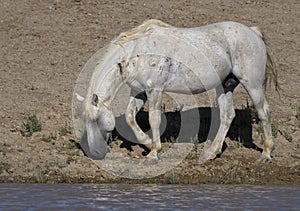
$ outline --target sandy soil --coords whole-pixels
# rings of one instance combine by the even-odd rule
[[[213,1],[207,0],[198,1],[194,0],[158,1],[134,0],[130,1],[50,0],[41,1],[3,0],[0,7],[0,43],[1,47],[0,84],[1,93],[0,98],[0,129],[1,133],[0,144],[0,182],[88,182],[165,183],[236,183],[259,184],[300,184],[300,123],[299,64],[300,30],[299,19],[300,3],[296,0],[234,0],[230,1],[220,0]],[[272,109],[273,121],[273,131],[276,136],[276,148],[273,153],[273,162],[269,164],[257,162],[260,152],[239,141],[229,133],[226,142],[227,147],[219,158],[201,165],[197,163],[203,143],[195,147],[183,162],[163,175],[143,180],[121,178],[104,170],[84,155],[80,149],[72,128],[72,97],[76,79],[84,65],[93,54],[121,32],[129,29],[152,17],[179,27],[192,27],[225,20],[237,21],[250,26],[258,26],[266,35],[278,59],[279,79],[282,89],[280,97],[271,87],[267,92],[268,99]],[[143,159],[143,149],[139,146],[123,147],[129,145],[119,140],[112,144],[112,151],[119,151],[130,157]],[[22,126],[28,117],[35,113],[42,125],[42,130],[26,137],[21,134]],[[249,98],[240,86],[234,95],[236,108],[242,112]],[[255,122],[249,126],[254,144],[261,148],[259,127]],[[203,100],[201,107],[207,106],[205,98],[200,96]],[[235,131],[239,124],[235,123],[231,131]],[[163,148],[169,147],[171,143],[164,143]],[[165,100],[172,111],[176,110]]]

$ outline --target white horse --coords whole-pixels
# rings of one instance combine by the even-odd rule
[[[271,155],[274,145],[271,129],[270,110],[264,94],[265,72],[276,74],[275,68],[265,71],[268,62],[274,67],[273,61],[263,41],[261,32],[255,27],[250,27],[234,22],[222,22],[195,28],[177,28],[157,20],[150,20],[137,27],[121,34],[110,44],[106,53],[101,61],[97,65],[92,76],[84,103],[84,115],[87,144],[82,144],[83,149],[90,158],[97,159],[103,159],[108,151],[105,135],[115,128],[115,119],[111,109],[111,102],[121,86],[126,82],[131,88],[131,94],[128,106],[125,114],[127,122],[131,127],[139,143],[147,146],[150,150],[146,161],[156,163],[161,146],[159,127],[161,122],[161,114],[162,92],[169,92],[191,94],[200,93],[212,89],[216,89],[217,101],[220,111],[220,125],[214,140],[208,144],[200,157],[200,163],[216,157],[220,153],[227,132],[235,115],[232,99],[232,93],[236,86],[241,83],[250,96],[261,120],[264,133],[264,147],[260,161],[271,161]],[[135,119],[136,114],[144,104],[144,100],[136,96],[142,92],[146,94],[149,105],[149,120],[153,135],[152,139],[141,130]]]

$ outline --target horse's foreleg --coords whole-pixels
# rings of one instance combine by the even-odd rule
[[[150,90],[146,92],[149,104],[149,120],[152,131],[153,137],[151,149],[150,153],[147,156],[146,163],[156,163],[158,160],[158,153],[161,149],[160,133],[159,129],[161,121],[161,112],[162,92],[160,91],[154,90]]]
[[[199,163],[203,163],[208,160],[213,159],[219,154],[222,153],[222,147],[227,133],[232,121],[235,116],[235,113],[233,105],[232,96],[232,92],[228,92],[225,94],[226,93],[218,94],[217,100],[220,111],[220,125],[217,133],[215,137],[213,142],[209,146],[204,148],[203,151],[200,156]]]
[[[139,144],[143,144],[148,147],[150,144],[151,146],[152,141],[147,134],[144,133],[137,123],[135,118],[137,113],[142,107],[144,104],[144,100],[146,99],[142,99],[136,96],[135,93],[132,92],[125,114],[126,121],[127,123],[132,129],[136,137]]]

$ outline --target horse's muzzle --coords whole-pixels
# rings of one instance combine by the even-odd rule
[[[96,160],[100,160],[104,159],[109,150],[106,139],[106,133],[101,134],[103,133],[99,130],[99,128],[96,122],[92,121],[86,125],[86,129],[82,137],[81,138],[80,144],[86,156],[87,156],[92,159]]]

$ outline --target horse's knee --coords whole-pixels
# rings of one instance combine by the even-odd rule
[[[132,127],[133,126],[135,122],[134,123],[134,118],[132,117],[133,115],[132,114],[128,114],[127,116],[126,114],[126,120],[127,124],[131,126]]]
[[[265,117],[266,121],[270,122],[271,120],[271,111],[269,106],[267,102],[265,101],[263,106],[264,114],[265,112]]]
[[[258,117],[262,123],[268,124],[269,122],[270,124],[271,118],[271,112],[268,106],[263,106],[259,107],[255,110],[257,110]]]
[[[155,111],[150,111],[149,114],[149,122],[152,128],[159,128],[161,121],[161,111],[159,110],[153,110]]]
[[[231,104],[227,109],[227,111],[226,109],[227,113],[228,119],[232,120],[231,121],[235,118],[236,114],[234,108],[232,104],[232,101]]]
[[[128,107],[125,113],[125,119],[127,123],[127,124],[132,125],[134,124],[135,118],[133,110],[131,107]]]

